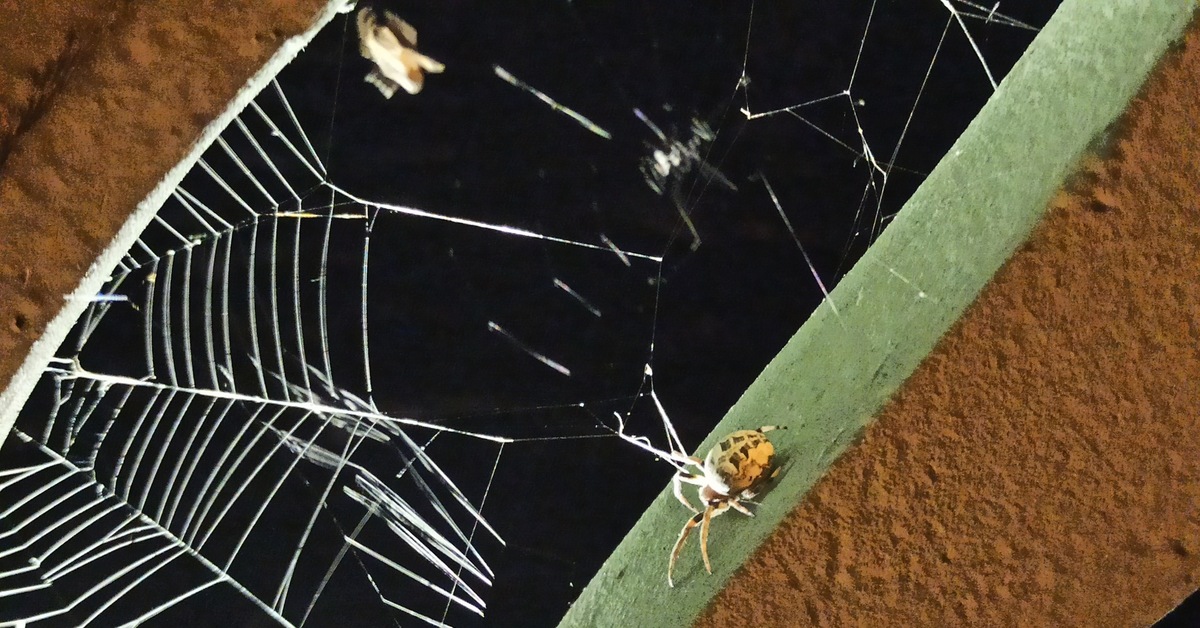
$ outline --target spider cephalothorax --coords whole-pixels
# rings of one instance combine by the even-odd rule
[[[689,465],[697,467],[702,473],[692,473],[683,468],[673,477],[673,491],[678,500],[695,513],[684,525],[671,553],[668,569],[668,584],[673,587],[673,568],[684,544],[694,527],[701,526],[701,552],[707,573],[712,574],[712,569],[707,550],[707,540],[710,520],[731,507],[748,516],[754,515],[740,500],[752,499],[764,484],[776,476],[779,470],[773,467],[774,447],[764,433],[784,427],[778,426],[764,426],[754,430],[742,430],[734,432],[721,439],[708,453],[703,461],[695,457],[685,457]],[[683,494],[681,485],[686,482],[700,487],[698,491],[704,510],[695,508]]]

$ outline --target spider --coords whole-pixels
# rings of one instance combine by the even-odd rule
[[[731,191],[737,192],[737,186],[715,167],[706,162],[702,154],[717,136],[706,122],[693,118],[691,126],[691,136],[685,141],[667,135],[639,109],[633,109],[634,113],[658,138],[659,144],[645,144],[651,153],[638,163],[646,184],[659,196],[669,195],[673,204],[692,236],[692,251],[700,246],[700,235],[685,204],[684,183],[688,176],[695,169],[702,175],[704,187],[715,181]],[[692,195],[690,190],[686,196]]]
[[[684,524],[670,556],[667,578],[669,586],[674,587],[672,576],[675,564],[685,542],[694,527],[700,525],[701,551],[706,570],[711,575],[712,569],[708,554],[707,543],[710,520],[732,508],[748,516],[755,516],[741,501],[753,498],[765,484],[778,475],[779,469],[772,466],[774,447],[764,434],[786,426],[763,426],[755,430],[739,430],[724,437],[709,451],[704,460],[695,457],[679,455],[690,465],[697,467],[702,473],[692,473],[683,468],[672,478],[673,493],[694,515]],[[705,508],[701,511],[693,506],[683,494],[683,483],[698,485],[699,498]]]

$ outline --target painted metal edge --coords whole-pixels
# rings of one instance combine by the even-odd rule
[[[34,343],[24,361],[13,376],[7,388],[0,392],[0,447],[13,426],[17,416],[46,366],[75,323],[85,310],[93,296],[99,292],[126,251],[130,248],[170,195],[203,154],[232,121],[313,38],[335,15],[352,10],[354,3],[346,0],[329,0],[306,31],[284,41],[263,67],[258,70],[236,94],[222,113],[205,127],[185,157],[171,169],[136,207],[113,239],[87,270],[75,290],[63,300],[63,306],[46,327],[45,331]]]
[[[690,626],[737,569],[850,445],[1029,234],[1089,146],[1103,138],[1171,44],[1180,38],[1197,8],[1196,0],[1173,0],[1169,2],[1066,0],[977,116],[869,251],[832,292],[831,301],[817,309],[696,450],[703,453],[725,433],[772,423],[791,428],[770,434],[782,456],[783,472],[750,519],[733,512],[713,521],[709,546],[715,574],[705,574],[694,539],[688,544],[675,570],[676,588],[666,587],[667,556],[688,514],[665,488],[584,590],[559,625],[565,627]]]

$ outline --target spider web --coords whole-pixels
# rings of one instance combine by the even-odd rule
[[[256,625],[542,624],[555,621],[673,471],[628,441],[660,454],[698,442],[881,230],[957,136],[1051,10],[931,0],[902,10],[874,3],[818,8],[754,3],[716,7],[549,3],[532,8],[478,6],[447,17],[444,7],[405,7],[402,15],[420,30],[422,50],[448,66],[417,96],[385,100],[361,79],[371,65],[357,57],[351,16],[337,19],[224,131],[127,254],[52,362],[6,445],[0,479],[0,592],[6,600],[0,624],[103,625],[133,622],[212,624],[209,608]]]

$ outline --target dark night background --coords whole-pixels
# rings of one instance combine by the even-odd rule
[[[611,435],[613,411],[631,413],[630,431],[660,439],[661,428],[647,398],[643,365],[653,365],[653,386],[689,447],[699,442],[821,301],[818,285],[758,177],[765,175],[826,287],[834,286],[960,134],[992,92],[986,76],[958,26],[939,2],[555,2],[374,2],[417,27],[420,51],[446,64],[445,74],[427,76],[423,93],[385,99],[361,78],[372,66],[359,56],[352,15],[336,18],[278,78],[336,186],[364,198],[598,245],[602,233],[624,250],[663,257],[662,264],[634,259],[628,267],[613,253],[500,234],[418,217],[381,214],[372,226],[368,267],[371,370],[374,401],[384,413],[517,439],[503,446],[445,434],[429,446],[430,453],[477,505],[487,490],[485,514],[507,545],[479,537],[479,548],[496,573],[484,620],[451,611],[452,625],[553,626],[672,474],[672,468]],[[359,327],[363,224],[336,226],[330,248],[329,337],[352,339],[332,347],[337,384],[365,396]],[[693,118],[705,121],[718,133],[703,155],[738,187],[734,192],[692,173],[676,189],[703,239],[695,251],[669,195],[657,195],[644,181],[638,162],[662,144],[632,112],[637,107],[674,139],[687,141]],[[1036,33],[969,16],[966,23],[998,81],[1009,70]],[[330,589],[308,626],[413,623]],[[138,372],[138,328],[91,341],[116,372]],[[496,64],[612,133],[607,141],[494,74]],[[1039,28],[1058,2],[1005,2],[996,12]],[[551,370],[487,327],[491,321],[572,371],[569,377]],[[833,96],[816,104],[749,122],[738,110],[766,111]],[[553,285],[561,280],[602,311],[598,318]],[[863,158],[858,124],[877,161],[889,172],[886,182]],[[308,209],[328,208],[329,191],[317,189],[304,202]],[[171,621],[196,626],[213,620],[181,615]],[[749,87],[738,88],[744,65]],[[100,351],[124,343],[133,349]]]
[[[940,3],[755,3],[748,50],[749,3],[375,3],[395,11],[419,29],[421,51],[446,64],[445,74],[428,76],[424,93],[385,100],[360,79],[371,65],[358,56],[352,32],[333,24],[280,79],[326,156],[331,180],[361,196],[592,243],[603,233],[624,249],[665,256],[662,266],[636,262],[626,269],[614,255],[523,241],[416,220],[397,220],[387,247],[372,243],[373,264],[396,275],[398,290],[373,289],[374,356],[437,356],[416,365],[374,363],[376,381],[389,384],[376,398],[382,408],[412,408],[426,418],[443,416],[484,431],[537,437],[603,433],[598,420],[612,425],[611,411],[634,409],[639,434],[661,435],[645,399],[634,404],[645,362],[654,366],[654,384],[686,444],[698,443],[817,305],[822,295],[755,173],[767,176],[826,286],[833,286],[975,115],[992,90],[958,26],[951,25],[918,106],[913,106],[949,17]],[[497,626],[553,625],[666,481],[672,469],[618,439],[526,441],[505,447],[485,511],[509,543],[493,563],[498,572],[484,623]],[[652,192],[636,166],[658,140],[631,112],[636,107],[670,135],[686,140],[692,117],[706,121],[719,133],[706,158],[739,187],[736,193],[693,176],[680,189],[703,240],[695,253],[670,199]],[[911,111],[913,116],[885,189],[863,159],[849,97],[843,96],[797,110],[812,126],[786,113],[748,123],[739,108],[761,112],[838,94],[849,86],[868,16],[872,20],[850,92],[867,141],[879,162],[888,162]],[[1035,33],[971,19],[968,23],[997,79],[1015,62]],[[495,76],[496,64],[612,133],[608,142]],[[570,378],[562,377],[485,330],[490,319],[573,370]],[[1045,23],[1056,3],[1004,3],[999,12],[1038,27]],[[557,276],[605,312],[595,320],[550,287]],[[520,409],[582,402],[590,407],[528,412]],[[744,61],[750,87],[736,90]]]

